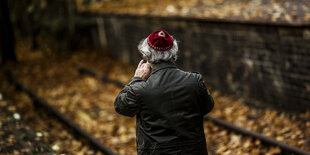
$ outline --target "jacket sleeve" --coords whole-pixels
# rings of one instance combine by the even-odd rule
[[[210,93],[206,87],[202,77],[200,73],[199,75],[199,79],[198,83],[199,87],[199,93],[200,103],[202,115],[206,115],[207,113],[211,112],[212,108],[213,110],[214,105],[214,101]]]
[[[138,77],[133,77],[129,84],[124,87],[120,92],[116,98],[114,102],[114,107],[116,112],[123,115],[127,116],[132,117],[137,114],[140,108],[139,101],[140,103],[140,96],[138,93],[142,87],[142,83],[144,83],[144,80],[142,78]]]

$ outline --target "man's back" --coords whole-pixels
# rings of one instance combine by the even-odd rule
[[[115,108],[119,113],[127,115],[123,111],[128,112],[124,106],[125,105],[130,105],[132,112],[137,115],[137,144],[138,154],[165,154],[163,153],[174,154],[182,153],[191,154],[207,154],[205,138],[203,128],[203,117],[206,113],[210,112],[213,107],[213,100],[203,83],[201,75],[197,73],[190,73],[177,69],[173,63],[163,63],[156,64],[151,73],[150,77],[145,81],[137,79],[133,79],[126,91],[122,91],[127,94],[122,96],[121,92],[115,101]],[[128,104],[120,103],[127,100]],[[134,106],[137,110],[132,110]]]

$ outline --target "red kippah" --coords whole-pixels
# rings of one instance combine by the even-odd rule
[[[166,51],[170,50],[173,46],[173,40],[172,38],[167,31],[163,30],[159,30],[152,33],[148,36],[147,41],[148,45],[153,49],[159,51]]]

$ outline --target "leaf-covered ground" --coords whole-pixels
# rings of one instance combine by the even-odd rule
[[[24,154],[28,155],[33,154],[53,154],[52,148],[44,142],[45,135],[41,132],[36,132],[30,128],[28,124],[21,116],[18,112],[16,106],[8,101],[3,99],[1,92],[0,95],[0,154]]]
[[[156,0],[158,1],[150,0],[85,0],[77,0],[77,7],[80,12],[110,13],[119,14],[126,14],[149,15],[165,17],[168,16],[195,17],[197,18],[224,19],[232,21],[251,21],[268,22],[277,23],[275,22],[300,24],[305,23],[310,24],[310,0]]]
[[[113,104],[114,99],[120,90],[117,86],[107,83],[103,83],[95,78],[84,75],[80,75],[74,67],[75,63],[85,66],[97,72],[102,73],[126,83],[130,80],[133,75],[135,67],[110,58],[104,51],[81,50],[74,52],[52,52],[48,50],[42,51],[30,51],[26,43],[18,45],[18,57],[19,63],[6,66],[6,68],[11,68],[16,78],[47,101],[53,106],[102,142],[107,145],[120,154],[129,155],[136,154],[135,133],[135,118],[130,118],[119,115],[114,111]],[[265,135],[306,150],[310,151],[310,111],[304,113],[294,114],[275,110],[268,108],[256,108],[246,105],[243,100],[232,96],[224,95],[218,91],[211,91],[216,103],[214,110],[209,114],[250,130],[259,132]],[[93,151],[76,139],[69,133],[56,121],[50,122],[49,118],[43,113],[33,107],[28,97],[24,94],[13,91],[6,82],[2,82],[0,86],[0,90],[12,101],[30,123],[31,127],[36,130],[43,130],[43,135],[50,135],[45,139],[52,146],[57,145],[59,148],[57,153],[70,153],[74,154],[83,153],[93,154]],[[249,137],[245,137],[217,126],[210,122],[205,122],[205,129],[206,137],[210,154],[279,154],[282,150],[277,147],[271,147],[263,144],[258,140],[253,139]]]
[[[0,154],[17,154],[15,155],[24,154],[63,154],[90,155],[94,154],[99,155],[103,153],[96,152],[85,143],[82,143],[82,140],[77,138],[72,132],[65,127],[56,119],[48,114],[43,110],[34,106],[32,101],[26,94],[15,91],[14,87],[7,82],[4,78],[3,71],[0,74],[0,89],[7,98],[7,100],[0,100]]]

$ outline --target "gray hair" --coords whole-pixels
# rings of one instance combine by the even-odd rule
[[[170,50],[166,51],[161,51],[155,50],[149,47],[148,43],[147,42],[147,38],[145,38],[139,43],[138,48],[139,52],[143,55],[143,57],[147,59],[149,62],[154,64],[159,62],[162,61],[167,61],[174,62],[177,60],[177,56],[178,48],[177,42],[174,38],[173,45],[173,46]]]

